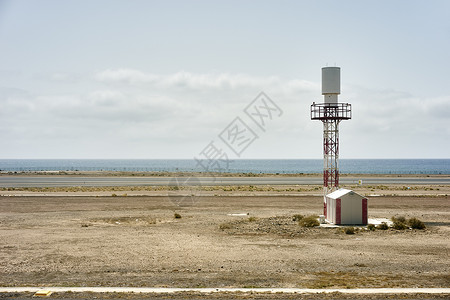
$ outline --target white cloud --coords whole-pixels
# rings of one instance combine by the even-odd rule
[[[153,81],[157,78],[154,78],[153,76],[140,71],[131,69],[118,69],[116,70],[106,70],[99,72],[95,74],[94,78],[99,81],[112,82],[123,82],[133,84],[144,83],[148,83]]]
[[[120,101],[125,99],[125,95],[122,92],[114,90],[97,90],[92,92],[87,95],[87,100],[94,105],[105,106],[112,106],[117,105]]]
[[[64,93],[55,93],[51,90],[30,91],[0,88],[0,139],[8,141],[10,147],[3,150],[4,157],[113,157],[137,158],[192,157],[212,140],[237,116],[245,117],[243,110],[261,91],[265,91],[284,111],[282,117],[271,122],[265,133],[256,129],[260,138],[246,151],[244,158],[321,158],[322,126],[318,121],[311,121],[309,117],[310,103],[321,101],[320,87],[318,83],[295,79],[291,80],[273,76],[264,77],[239,74],[200,74],[181,72],[165,75],[148,73],[130,69],[98,71],[90,82],[75,82],[64,87]],[[353,104],[353,119],[341,124],[341,156],[346,158],[399,157],[446,157],[450,136],[448,117],[450,110],[450,96],[445,96],[426,99],[394,90],[379,90],[350,85],[344,87],[340,100]],[[434,143],[440,147],[429,147]]]
[[[167,75],[158,75],[131,69],[117,69],[115,70],[110,69],[94,74],[95,79],[102,82],[117,84],[118,83],[134,85],[148,85],[153,87],[166,88],[185,88],[197,90],[205,89],[214,90],[223,90],[228,89],[233,90],[251,88],[275,88],[286,93],[310,91],[318,89],[318,84],[303,80],[283,80],[276,76],[263,77],[251,76],[244,74],[231,74],[227,73],[213,74],[196,74],[183,71]]]

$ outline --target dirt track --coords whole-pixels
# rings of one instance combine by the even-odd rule
[[[306,288],[371,287],[450,287],[449,239],[450,235],[450,197],[372,197],[369,202],[369,217],[390,217],[394,215],[416,216],[426,222],[428,229],[424,231],[365,231],[349,236],[340,230],[319,228],[303,229],[290,219],[293,214],[318,214],[323,200],[319,197],[232,197],[200,197],[192,207],[178,207],[167,197],[0,197],[0,286],[30,285],[67,286],[240,287],[302,287]],[[249,216],[228,216],[232,213],[249,213]],[[174,212],[181,214],[181,219],[174,219]]]

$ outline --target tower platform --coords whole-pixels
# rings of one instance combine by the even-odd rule
[[[334,104],[326,103],[313,103],[311,106],[311,120],[319,120],[323,121],[330,120],[348,120],[352,118],[351,104],[347,103],[332,103]]]

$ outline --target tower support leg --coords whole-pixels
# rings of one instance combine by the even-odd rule
[[[323,185],[324,207],[324,216],[328,219],[326,195],[338,189],[339,183],[339,168],[338,164],[339,152],[339,130],[338,128],[340,120],[323,120],[323,152],[324,156],[323,177],[324,182]]]

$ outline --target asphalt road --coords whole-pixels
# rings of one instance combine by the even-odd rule
[[[80,177],[50,176],[46,177],[42,176],[0,176],[0,187],[52,187],[91,186],[159,186],[202,185],[206,186],[217,185],[221,186],[240,185],[309,185],[307,184],[321,185],[323,182],[321,177],[197,177],[175,177],[171,178],[167,177]],[[371,177],[344,177],[339,181],[343,184],[356,184],[360,179],[364,185],[373,184],[393,184],[416,185],[432,185],[450,185],[450,177],[442,178],[425,178]]]

